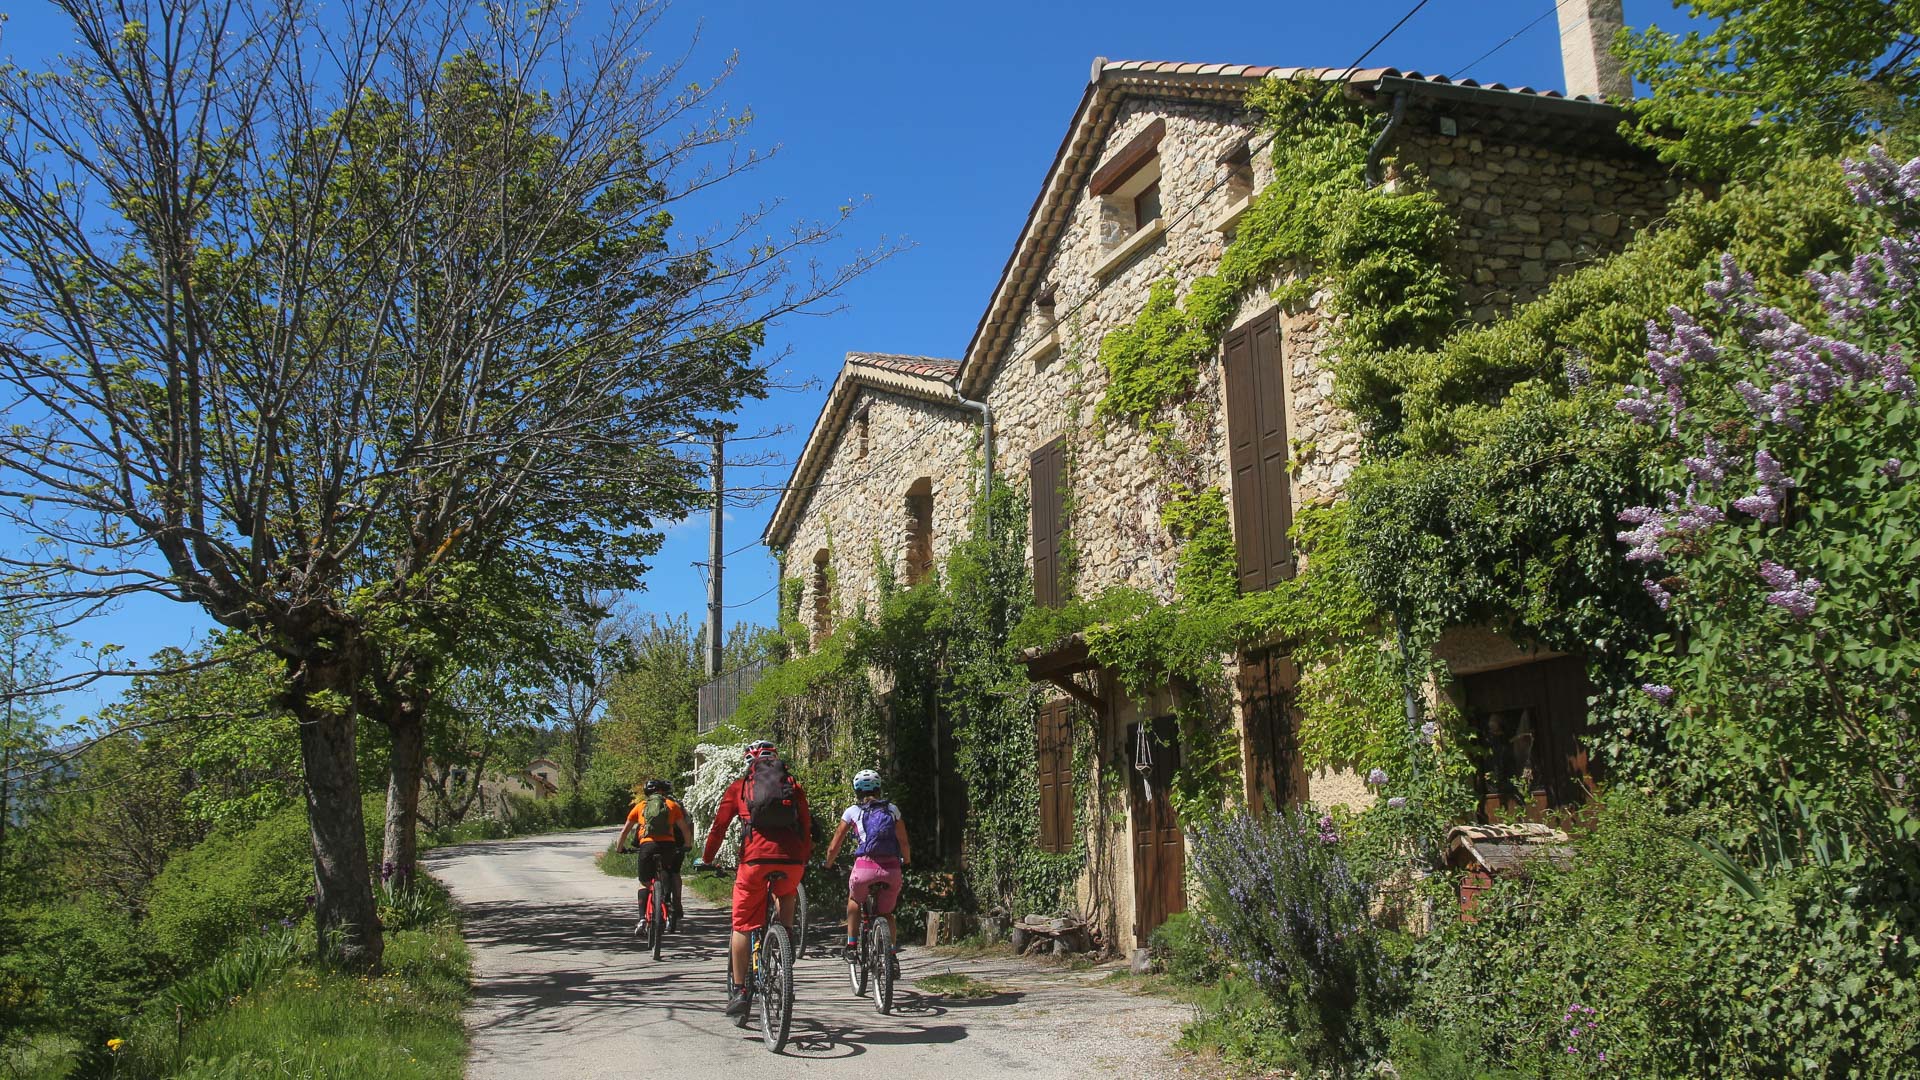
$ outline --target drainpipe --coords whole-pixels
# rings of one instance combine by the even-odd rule
[[[1406,106],[1406,92],[1396,90],[1392,95],[1392,102],[1388,122],[1369,149],[1365,163],[1365,181],[1368,188],[1376,187],[1385,179],[1381,173],[1381,160],[1391,140],[1404,118]]]
[[[986,401],[969,399],[962,394],[956,384],[955,391],[958,404],[978,412],[982,416],[984,472],[982,491],[983,501],[983,520],[986,536],[991,539],[991,487],[994,457],[992,412]]]

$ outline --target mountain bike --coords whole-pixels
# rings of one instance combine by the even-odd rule
[[[878,1012],[884,1016],[890,1012],[897,973],[893,952],[894,940],[891,921],[877,914],[877,896],[890,887],[886,881],[872,882],[867,896],[862,903],[860,923],[860,945],[856,955],[847,959],[849,982],[856,997],[865,995],[871,981],[872,996]]]
[[[770,1052],[780,1053],[788,1041],[792,1016],[794,944],[791,930],[779,921],[774,885],[788,876],[781,871],[769,875],[767,893],[767,917],[763,926],[749,934],[750,972],[749,990],[758,1012],[763,1042]],[[733,988],[730,957],[725,965],[727,993]],[[735,1026],[744,1028],[748,1021],[744,1014],[735,1019]]]
[[[657,962],[662,960],[662,940],[664,932],[671,923],[671,912],[678,894],[677,887],[678,871],[662,864],[658,869],[654,878],[641,884],[637,894],[640,919],[635,928],[635,936],[642,939],[653,960]]]

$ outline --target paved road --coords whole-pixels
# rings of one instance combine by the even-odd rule
[[[467,1017],[474,1044],[467,1074],[473,1080],[670,1077],[676,1080],[736,1080],[743,1076],[857,1076],[893,1079],[1121,1076],[1140,1079],[1179,1076],[1179,1065],[1164,1048],[1190,1014],[1181,1006],[1089,985],[1089,978],[1042,970],[1019,961],[960,962],[908,949],[892,1016],[879,1016],[868,1001],[852,999],[840,962],[812,957],[797,965],[793,1034],[783,1062],[770,1059],[754,1028],[739,1031],[722,1013],[725,912],[689,894],[684,933],[668,939],[664,961],[654,964],[632,938],[634,885],[600,872],[591,859],[613,834],[596,830],[435,850],[424,860],[458,900],[474,955],[475,995]],[[916,993],[911,981],[948,970],[968,971],[1009,991],[994,998],[954,1003]]]

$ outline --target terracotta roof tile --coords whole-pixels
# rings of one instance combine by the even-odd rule
[[[960,361],[955,359],[880,353],[851,352],[846,355],[847,362],[913,375],[945,379],[950,379],[958,373]]]
[[[1168,61],[1116,60],[1105,63],[1101,70],[1105,72],[1258,79],[1274,75],[1289,77],[1302,74],[1323,79],[1346,77],[1349,82],[1363,83],[1390,77],[1512,93],[1531,97],[1564,98],[1560,90],[1538,89],[1527,86],[1510,87],[1499,82],[1481,83],[1469,78],[1456,81],[1443,74],[1424,74],[1416,70],[1403,70],[1390,67],[1364,68],[1350,71],[1343,68],[1311,67],[1307,68],[1228,64],[1200,64]],[[1582,96],[1573,100],[1590,100]]]

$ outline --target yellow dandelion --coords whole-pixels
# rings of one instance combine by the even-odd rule
[[[106,1040],[106,1047],[110,1052],[117,1053],[125,1046],[125,1040],[116,1037]]]

